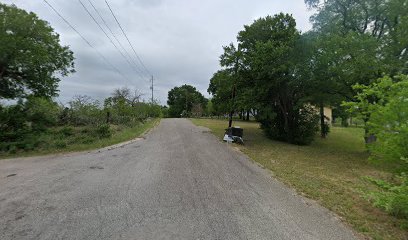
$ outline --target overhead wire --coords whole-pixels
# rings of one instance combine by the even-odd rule
[[[93,0],[87,0],[99,17],[105,26],[114,38],[121,48],[126,54],[128,57],[132,62],[137,70],[137,71],[142,72],[144,71],[140,69],[139,68],[139,67],[137,63],[134,60],[129,53],[124,47],[121,42],[117,37],[116,35],[105,20],[101,13],[99,11],[95,6],[92,1]]]
[[[124,30],[121,25],[113,11],[107,0],[105,0],[105,2],[109,9],[116,22],[121,30],[126,39],[130,46],[133,51],[134,54],[148,75],[152,75],[143,62],[139,56],[136,51]]]
[[[104,34],[109,40],[111,43],[120,54],[125,60],[129,65],[131,67],[132,67],[141,78],[142,79],[144,78],[140,72],[135,67],[126,57],[114,42],[109,36],[99,23],[95,18],[90,12],[88,9],[81,0],[78,0],[79,2],[87,13],[97,25]]]
[[[118,69],[96,48],[76,29],[73,25],[56,10],[47,0],[42,0],[64,21],[64,22],[75,32],[86,42],[88,46],[95,50],[100,57],[117,73],[123,77],[126,81],[130,82],[129,78],[128,78]]]

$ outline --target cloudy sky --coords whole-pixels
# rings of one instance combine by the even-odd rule
[[[218,59],[222,51],[222,46],[235,41],[237,32],[257,18],[281,12],[293,14],[300,30],[305,31],[310,29],[309,17],[312,13],[305,7],[303,0],[208,0],[204,1],[192,0],[107,0],[129,38],[136,52],[149,72],[155,76],[155,99],[159,100],[162,104],[166,104],[167,93],[171,88],[184,84],[190,84],[194,86],[206,96],[208,96],[206,90],[212,74],[219,69]],[[3,3],[13,3],[23,9],[37,13],[41,19],[48,21],[60,35],[62,44],[69,45],[75,56],[76,73],[62,79],[60,86],[60,95],[58,100],[64,103],[75,95],[88,95],[97,99],[102,99],[109,95],[113,89],[124,86],[141,91],[146,99],[150,98],[149,81],[149,73],[145,70],[141,73],[143,69],[130,47],[111,14],[104,0],[81,0],[95,18],[101,25],[120,49],[122,49],[105,26],[90,4],[92,2],[123,46],[127,52],[122,51],[127,60],[121,55],[81,5],[80,0],[48,0],[97,50],[91,48],[64,22],[41,0],[2,0]],[[101,58],[98,51],[126,77],[121,76]],[[128,59],[130,54],[133,60]]]

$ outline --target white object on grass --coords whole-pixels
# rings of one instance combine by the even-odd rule
[[[223,140],[227,142],[228,143],[232,143],[233,141],[233,139],[227,134],[225,134]]]

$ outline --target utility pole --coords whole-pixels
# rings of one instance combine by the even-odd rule
[[[151,79],[151,88],[150,86],[151,92],[151,102],[153,105],[154,101],[154,78],[152,74]]]
[[[235,102],[236,92],[236,83],[234,83],[232,87],[232,107],[231,111],[229,115],[229,121],[228,128],[231,128],[232,126],[232,121],[234,113]],[[235,82],[237,81],[239,64],[239,60],[237,54],[235,57],[234,63],[235,61],[234,67],[235,81]],[[238,52],[240,51],[240,47],[238,44]]]

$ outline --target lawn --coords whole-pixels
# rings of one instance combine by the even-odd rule
[[[338,214],[340,218],[354,228],[363,238],[374,239],[407,239],[407,234],[401,227],[402,221],[372,206],[365,197],[367,191],[376,189],[375,185],[365,180],[365,176],[372,176],[377,178],[388,179],[392,177],[392,171],[390,167],[378,165],[369,161],[363,140],[363,130],[359,128],[347,128],[333,127],[327,139],[318,138],[309,146],[298,146],[271,140],[264,136],[257,123],[253,122],[234,122],[244,129],[244,135],[245,145],[235,145],[253,160],[259,163],[266,168],[271,170],[273,175],[281,181],[295,189],[301,194],[318,202],[322,205]],[[217,136],[222,139],[224,131],[228,124],[226,120],[198,119],[191,119],[194,124],[207,127]]]
[[[38,135],[32,136],[26,142],[20,143],[22,150],[3,152],[0,151],[0,158],[7,158],[42,155],[48,154],[81,151],[97,149],[133,139],[140,136],[147,131],[159,123],[160,119],[152,119],[142,123],[137,124],[131,127],[112,125],[110,126],[111,132],[111,137],[101,137],[96,131],[96,127],[89,126],[77,127],[72,127],[68,126],[51,128],[44,132]]]

